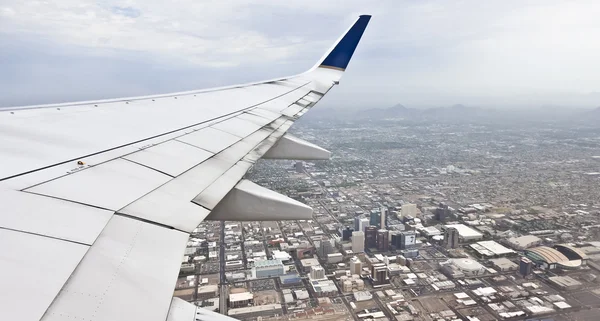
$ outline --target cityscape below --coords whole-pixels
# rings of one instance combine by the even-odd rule
[[[205,221],[192,233],[186,249],[174,295],[204,308],[242,320],[398,320],[598,320],[600,313],[600,208],[598,188],[600,177],[600,129],[593,123],[586,122],[506,119],[500,122],[482,118],[458,120],[458,116],[438,121],[427,118],[412,119],[388,114],[376,118],[322,117],[315,108],[315,112],[292,128],[291,133],[333,151],[332,160],[319,162],[260,161],[247,176],[255,182],[314,207],[313,219],[304,221],[255,221],[231,222]]]

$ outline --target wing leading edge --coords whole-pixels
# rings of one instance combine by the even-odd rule
[[[0,218],[0,264],[11,269],[0,276],[0,283],[5,292],[0,303],[0,320],[203,320],[209,315],[184,302],[171,303],[171,294],[189,233],[204,219],[295,219],[312,217],[312,208],[243,179],[246,173],[259,158],[296,159],[328,159],[330,152],[286,133],[290,126],[321,99],[341,78],[371,17],[361,16],[312,69],[302,74],[268,81],[222,88],[163,95],[67,104],[15,108],[0,112],[0,156],[4,163],[0,171],[0,202],[6,205]],[[32,267],[39,265],[39,256],[61,258],[44,274],[33,272]],[[36,292],[36,301],[25,301],[23,296]],[[17,253],[27,248],[28,254]]]

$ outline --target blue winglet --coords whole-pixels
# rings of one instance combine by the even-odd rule
[[[371,15],[361,15],[359,18],[325,58],[318,67],[335,69],[344,71],[346,68],[363,34],[371,18]]]

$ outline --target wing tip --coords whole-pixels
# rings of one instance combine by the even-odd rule
[[[320,68],[325,68],[345,71],[358,44],[372,16],[370,15],[360,15],[358,19],[355,22],[327,54],[323,60],[317,65]]]

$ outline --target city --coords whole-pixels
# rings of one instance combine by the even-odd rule
[[[316,111],[291,130],[295,135],[329,149],[334,155],[330,161],[314,162],[260,161],[248,176],[257,183],[303,202],[314,208],[313,220],[265,222],[205,222],[196,229],[189,241],[174,295],[208,309],[243,320],[287,320],[308,318],[322,320],[591,320],[600,310],[600,283],[596,281],[600,271],[600,209],[597,187],[600,180],[600,129],[592,125],[537,122],[452,122],[403,119],[340,119],[323,117]]]

